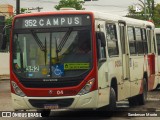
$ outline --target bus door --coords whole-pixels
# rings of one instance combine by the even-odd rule
[[[119,25],[120,39],[121,46],[122,56],[122,76],[123,90],[123,94],[124,98],[129,97],[130,95],[130,80],[129,82],[130,78],[129,73],[130,73],[129,64],[129,57],[127,44],[126,35],[126,26],[125,22],[121,21],[119,21]]]
[[[149,73],[148,86],[148,90],[149,90],[153,89],[155,78],[155,48],[153,36],[153,33],[150,26],[148,27],[147,28],[147,33],[148,47],[148,54],[149,52],[148,57],[148,61]]]

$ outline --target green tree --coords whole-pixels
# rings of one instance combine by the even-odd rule
[[[145,20],[149,20],[153,21],[156,27],[160,27],[160,4],[156,4],[155,6],[154,1],[155,0],[147,0],[146,4],[145,4],[144,4],[143,0],[139,0],[139,4],[138,2],[137,5],[141,6],[142,10],[141,12],[136,12],[135,10],[135,6],[133,5],[129,6],[128,9],[128,15],[127,13],[126,17],[129,17],[137,19]],[[145,6],[146,5],[146,16],[145,13]]]
[[[26,8],[21,8],[20,11],[21,14],[30,13],[32,12],[30,11]]]
[[[136,12],[135,9],[135,5],[128,6],[128,9],[129,13],[128,11],[127,17],[136,18],[136,19],[149,20],[154,20],[154,12],[155,8],[154,4],[154,0],[146,0],[146,3],[143,2],[143,0],[138,0],[140,1],[136,4],[136,7],[137,6],[141,7],[142,11],[140,12]]]
[[[11,25],[13,20],[13,17],[10,17],[5,20],[5,25]]]
[[[157,4],[154,9],[154,23],[156,27],[160,27],[160,4]]]
[[[85,1],[77,0],[60,0],[59,4],[54,7],[55,9],[59,10],[61,8],[65,8],[69,7],[74,8],[77,10],[84,10],[83,6],[84,2]]]
[[[128,7],[128,11],[129,11],[127,15],[125,16],[128,17],[138,19],[145,20],[144,11],[138,12],[136,12],[134,5],[132,5]]]

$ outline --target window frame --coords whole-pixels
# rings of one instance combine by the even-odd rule
[[[147,34],[146,28],[141,28],[141,32],[143,44],[143,48],[144,54],[148,54],[148,47]],[[146,43],[146,47],[145,49],[145,45]],[[144,31],[144,32],[143,33],[143,31]],[[144,39],[144,37],[145,37],[145,38]]]
[[[119,57],[120,53],[119,48],[119,41],[118,43],[119,39],[118,41],[117,27],[116,23],[107,23],[109,22],[105,23],[105,29],[106,35],[107,47],[108,55],[110,58],[113,57]],[[107,36],[108,32],[107,34],[107,25],[113,25],[114,27],[114,35],[115,39],[114,40],[112,39],[108,39]],[[116,47],[117,54],[110,54],[109,49],[109,41],[115,42],[113,43],[116,45],[115,49]]]
[[[152,46],[151,48],[152,44],[151,38],[152,40],[152,35],[151,31],[152,29],[151,28],[147,28],[146,31],[147,38],[148,48],[148,53],[152,53]],[[149,38],[150,36],[150,40]]]
[[[136,47],[136,51],[138,56],[144,55],[144,46],[142,36],[142,31],[140,27],[136,27],[134,28],[135,30],[135,35]],[[140,33],[140,40],[137,39],[136,29],[138,29]],[[139,44],[137,43],[142,43],[143,48],[141,49],[143,50],[140,54]]]
[[[134,26],[127,26],[127,33],[128,41],[129,45],[128,43],[129,47],[129,51],[130,55],[135,56],[137,55],[137,48],[135,34],[135,30]],[[133,40],[131,40],[129,39],[128,28],[132,28],[133,32]],[[130,46],[131,41],[134,45],[135,51],[135,53],[131,53]]]

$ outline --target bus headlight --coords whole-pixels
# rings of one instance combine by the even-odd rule
[[[22,97],[26,96],[25,95],[23,92],[14,81],[11,81],[12,86],[16,94]]]
[[[90,80],[89,80],[86,85],[82,88],[78,94],[79,95],[83,95],[89,93],[95,80],[94,78]]]

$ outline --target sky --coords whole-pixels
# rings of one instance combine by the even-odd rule
[[[136,5],[134,4],[138,3],[138,0],[100,0],[96,1],[86,2],[83,7],[87,10],[92,10],[96,11],[107,12],[113,14],[115,14],[123,16],[127,14],[127,12],[128,6],[132,5]],[[51,11],[55,10],[54,8],[55,4],[56,6],[60,0],[20,0],[21,4],[21,7],[24,8],[29,8],[42,7],[44,8],[40,11]],[[0,4],[10,4],[14,6],[15,9],[16,5],[16,0],[0,0]],[[160,0],[155,0],[156,4],[159,3],[160,5]],[[37,11],[33,11],[31,12],[35,12]]]

